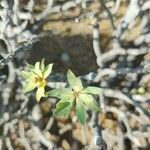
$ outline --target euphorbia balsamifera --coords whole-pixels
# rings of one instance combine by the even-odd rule
[[[52,68],[52,64],[50,64],[45,67],[44,62],[42,59],[42,63],[38,62],[33,66],[29,65],[27,66],[27,70],[22,72],[22,76],[25,78],[26,84],[24,87],[25,92],[28,92],[32,90],[37,87],[36,99],[39,101],[41,97],[55,97],[61,100],[56,104],[56,108],[53,114],[56,117],[68,116],[71,110],[74,109],[76,110],[76,113],[79,121],[83,124],[85,124],[86,120],[86,109],[90,109],[97,112],[100,111],[100,107],[97,104],[93,97],[93,94],[100,94],[102,90],[102,89],[97,87],[91,86],[89,86],[85,88],[83,87],[82,82],[80,78],[75,76],[71,70],[68,70],[67,75],[68,85],[66,88],[62,88],[51,90],[45,93],[45,88],[47,84],[46,78],[50,75]]]

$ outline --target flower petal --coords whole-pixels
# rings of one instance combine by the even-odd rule
[[[45,65],[44,63],[45,61],[44,57],[41,62],[40,68],[43,72],[44,71]]]
[[[43,77],[42,71],[40,69],[40,62],[36,62],[35,67],[33,72],[37,75],[41,77]]]
[[[33,82],[29,82],[31,83],[26,83],[26,84],[23,88],[23,90],[25,93],[31,91],[35,88],[36,88],[36,84]]]
[[[30,77],[26,78],[25,81],[29,84],[31,82],[35,84],[35,76],[32,75],[34,74],[30,74]]]
[[[34,69],[35,67],[32,65],[27,63],[27,69],[30,70]]]
[[[44,70],[44,79],[48,77],[52,70],[53,64],[49,64]]]
[[[27,77],[27,80],[30,76],[31,78],[31,72],[23,71],[21,73],[22,77],[26,79]]]
[[[44,87],[41,87],[37,89],[36,96],[36,100],[39,102],[42,96],[43,98],[45,91]]]

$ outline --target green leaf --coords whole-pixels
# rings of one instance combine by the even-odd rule
[[[93,111],[97,111],[97,112],[101,110],[99,106],[98,106],[96,102],[93,98],[92,95],[86,94],[80,94],[79,99],[81,102],[82,100],[85,106]]]
[[[76,77],[71,70],[68,70],[67,75],[68,83],[70,84],[71,88],[72,88],[76,91],[79,91],[83,89],[83,88],[82,84],[81,79]]]
[[[52,70],[53,64],[49,64],[44,70],[44,78],[47,78],[51,72]]]
[[[75,79],[76,81],[76,77],[70,69],[69,69],[67,73],[67,78],[70,85],[72,84],[72,81],[73,83]]]
[[[102,89],[97,87],[91,86],[90,86],[86,88],[82,91],[82,93],[89,94],[100,94],[102,91]]]
[[[82,103],[83,102],[80,102],[77,98],[76,105],[76,111],[78,119],[80,122],[80,123],[84,125],[86,122],[86,109]]]
[[[60,100],[57,104],[56,107],[56,109],[53,114],[55,117],[68,116],[69,112],[70,112],[72,107],[73,101]]]
[[[60,89],[55,89],[50,91],[46,93],[46,96],[55,97],[62,99],[62,98],[66,97],[70,97],[71,99],[72,95],[72,90],[69,88],[58,88]]]

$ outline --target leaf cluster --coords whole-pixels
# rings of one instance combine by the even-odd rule
[[[24,91],[27,92],[31,91],[35,88],[37,88],[36,98],[38,102],[42,97],[54,97],[59,99],[59,101],[56,105],[56,108],[54,112],[54,116],[57,117],[63,117],[61,116],[67,117],[72,109],[74,109],[75,110],[79,121],[83,124],[87,123],[86,122],[87,115],[86,111],[89,109],[96,112],[100,111],[100,107],[97,104],[93,97],[93,94],[100,94],[102,90],[102,89],[97,87],[91,86],[84,88],[82,82],[80,78],[75,76],[71,70],[68,70],[67,75],[68,85],[66,88],[62,88],[51,90],[45,93],[45,88],[47,84],[46,78],[49,76],[52,70],[52,65],[54,64],[50,64],[45,67],[44,63],[44,59],[40,62],[42,63],[38,62],[34,65],[36,66],[28,65],[27,67],[27,71],[22,71],[22,76],[25,78],[26,84],[24,87]]]

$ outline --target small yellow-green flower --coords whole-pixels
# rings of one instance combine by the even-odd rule
[[[39,102],[42,96],[43,97],[45,93],[45,87],[47,86],[47,82],[46,79],[50,74],[51,73],[53,64],[50,64],[46,66],[44,64],[44,60],[43,58],[41,62],[36,62],[36,64],[34,66],[30,65],[28,65],[26,71],[22,71],[22,75],[25,80],[24,91],[25,93],[31,91],[36,88],[37,88],[36,96],[36,100]]]

